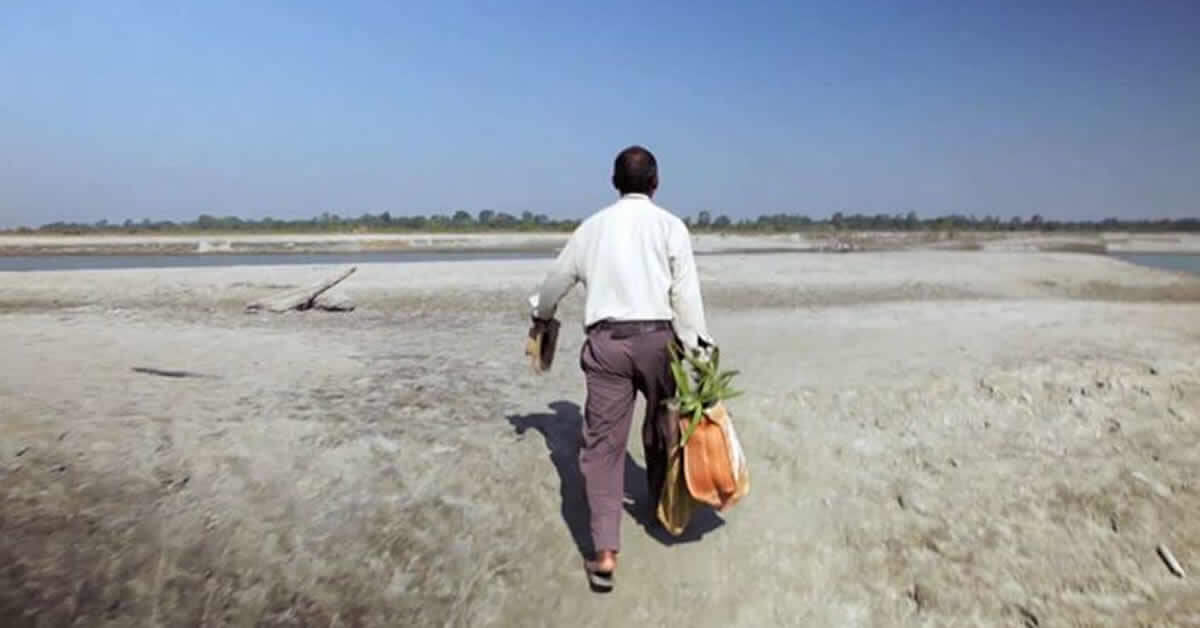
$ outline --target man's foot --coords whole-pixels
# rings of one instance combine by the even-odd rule
[[[612,590],[614,585],[613,577],[616,566],[616,552],[609,550],[600,550],[593,560],[585,561],[585,568],[588,574],[589,582],[594,592],[608,592]]]

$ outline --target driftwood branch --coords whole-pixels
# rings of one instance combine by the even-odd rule
[[[337,290],[331,290],[322,294],[314,300],[312,308],[328,311],[343,312],[353,311],[356,307],[352,299]]]
[[[1186,573],[1178,561],[1168,548],[1163,544],[1159,544],[1156,548],[1158,554],[1172,574],[1180,578],[1186,578]]]
[[[214,376],[189,371],[179,370],[172,370],[147,367],[133,367],[131,370],[138,373],[171,378],[213,378]]]
[[[352,267],[336,277],[322,282],[309,287],[293,291],[273,298],[258,301],[248,304],[245,311],[252,312],[264,310],[271,312],[285,312],[291,310],[307,310],[312,308],[321,295],[347,278],[356,271],[357,267]]]

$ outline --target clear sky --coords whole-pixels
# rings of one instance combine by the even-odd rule
[[[243,2],[7,0],[0,4],[0,225],[220,215],[306,217],[322,213],[431,213],[487,209],[581,218],[613,199],[609,173],[615,153],[628,144],[643,143],[660,158],[662,205],[683,215],[707,209],[737,217],[784,211],[824,216],[836,211],[1042,215],[1057,218],[1200,216],[1200,1],[894,2],[531,2]]]

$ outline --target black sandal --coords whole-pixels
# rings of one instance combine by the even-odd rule
[[[600,593],[607,593],[612,591],[614,587],[613,570],[602,571],[594,569],[590,561],[586,561],[584,566],[588,576],[589,584],[593,592]]]

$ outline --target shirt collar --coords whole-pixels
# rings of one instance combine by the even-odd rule
[[[648,195],[641,193],[629,193],[621,196],[621,200],[649,200],[650,197]]]

